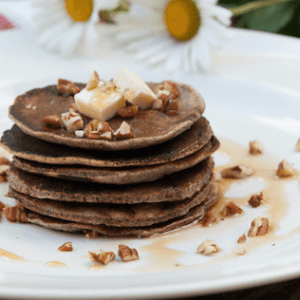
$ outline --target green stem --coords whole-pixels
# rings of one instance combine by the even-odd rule
[[[256,1],[249,3],[236,7],[230,8],[231,12],[232,12],[233,16],[237,16],[263,7],[266,7],[274,5],[279,3],[288,2],[292,0],[268,0],[262,1],[264,0],[258,0],[260,1]]]

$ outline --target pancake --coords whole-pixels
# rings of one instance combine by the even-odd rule
[[[1,139],[1,146],[15,156],[28,160],[36,161],[41,163],[56,164],[78,164],[99,167],[117,167],[136,166],[153,165],[165,163],[177,160],[192,154],[200,149],[209,142],[213,134],[208,122],[205,118],[201,117],[190,129],[173,139],[164,143],[149,147],[136,150],[114,152],[110,151],[89,150],[64,146],[65,145],[52,144],[36,138],[27,135],[15,125],[9,130],[5,131]]]
[[[48,216],[65,220],[96,225],[103,224],[107,226],[124,227],[150,226],[156,223],[162,222],[185,215],[191,208],[198,205],[206,199],[211,191],[211,184],[208,184],[190,198],[181,201],[156,203],[122,204],[100,204],[65,202],[34,198],[17,192],[11,189],[10,194],[21,203],[23,207],[35,212]]]
[[[86,183],[69,181],[28,173],[14,167],[9,170],[7,177],[11,188],[18,192],[35,198],[44,199],[49,199],[63,201],[88,202],[91,203],[104,203],[127,204],[152,202],[179,201],[191,197],[211,180],[214,164],[212,158],[210,157],[202,162],[191,168],[175,173],[157,181],[132,185],[106,185],[95,183]]]
[[[206,200],[198,206],[192,208],[186,215],[164,222],[144,227],[116,227],[101,225],[93,225],[62,220],[42,215],[25,209],[29,223],[37,224],[47,228],[57,230],[69,232],[82,232],[86,233],[91,231],[96,232],[102,235],[113,237],[130,236],[145,237],[149,237],[156,234],[160,234],[174,230],[191,223],[202,218],[207,210],[217,203],[218,197],[217,187],[214,185],[211,192]]]
[[[113,168],[100,168],[76,165],[72,166],[52,165],[29,161],[14,157],[12,165],[26,172],[38,174],[46,176],[70,180],[89,182],[96,182],[106,184],[130,184],[153,181],[162,178],[167,175],[192,167],[199,163],[208,157],[218,149],[220,144],[218,140],[213,136],[209,143],[205,145],[202,149],[191,155],[182,159],[169,163],[158,165],[141,167]]]
[[[72,96],[58,94],[56,85],[48,86],[44,88],[36,89],[29,91],[15,99],[14,103],[9,109],[9,116],[20,129],[27,134],[51,143],[61,144],[73,147],[89,149],[108,150],[117,151],[142,148],[161,143],[174,138],[192,126],[201,116],[205,109],[204,101],[200,94],[190,86],[185,84],[177,84],[180,94],[177,99],[179,104],[178,115],[174,116],[169,116],[157,110],[140,110],[136,116],[127,120],[132,130],[134,137],[133,139],[112,141],[87,139],[88,138],[77,138],[73,132],[69,132],[64,128],[54,129],[44,125],[42,119],[46,116],[63,113],[69,111],[69,105],[75,102]],[[121,117],[115,117],[108,122],[113,130],[118,129],[123,120]],[[149,87],[153,90],[159,83],[148,83]],[[84,123],[86,124],[92,119],[84,117]],[[85,84],[77,84],[81,89],[85,87]],[[28,104],[37,109],[28,109]]]

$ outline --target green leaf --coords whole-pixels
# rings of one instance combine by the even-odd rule
[[[265,31],[274,33],[279,31],[283,27],[292,19],[296,10],[295,3],[288,2],[286,3],[281,3],[268,7],[261,8],[257,10],[249,12],[242,16],[240,18],[237,24],[238,27],[248,28],[251,29]]]

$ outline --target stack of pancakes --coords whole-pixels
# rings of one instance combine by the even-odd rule
[[[213,172],[214,164],[211,155],[219,148],[219,142],[214,136],[208,121],[202,116],[205,106],[202,97],[189,85],[177,84],[180,94],[178,98],[179,105],[178,116],[169,116],[157,110],[140,110],[136,116],[126,120],[134,135],[133,139],[108,141],[80,138],[63,128],[52,128],[42,123],[42,119],[46,116],[67,112],[74,99],[72,95],[58,93],[55,85],[30,91],[18,97],[10,108],[9,115],[15,124],[10,130],[5,131],[1,139],[1,146],[14,155],[8,178],[10,186],[9,196],[16,198],[26,213],[28,222],[38,224],[48,228],[72,232],[94,232],[108,236],[136,236],[145,237],[175,229],[199,219],[217,202],[218,196],[216,185],[213,181]],[[108,122],[113,130],[117,130],[124,119],[116,117]],[[153,91],[158,84],[148,83]],[[86,125],[90,118],[82,116]],[[77,84],[81,89],[86,85]]]

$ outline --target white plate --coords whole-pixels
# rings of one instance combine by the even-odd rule
[[[89,240],[79,235],[55,232],[35,225],[8,223],[3,217],[0,223],[0,246],[5,252],[0,252],[0,298],[44,298],[82,299],[127,298],[163,298],[198,295],[254,286],[293,278],[300,275],[300,237],[298,212],[300,208],[299,182],[295,179],[279,181],[282,203],[275,201],[276,208],[287,211],[280,218],[271,214],[272,199],[265,200],[267,204],[254,210],[244,204],[242,215],[227,219],[210,228],[202,228],[199,224],[168,234],[147,239],[111,239],[103,238]],[[15,96],[31,88],[54,83],[58,76],[74,80],[86,80],[93,69],[97,69],[108,80],[121,64],[139,73],[145,80],[158,81],[168,78],[178,81],[190,83],[200,91],[206,101],[207,107],[205,115],[210,121],[216,135],[226,144],[227,138],[241,147],[233,159],[250,160],[246,150],[250,140],[259,140],[263,143],[266,155],[259,159],[274,175],[277,164],[283,159],[287,159],[295,169],[300,170],[300,154],[295,152],[294,147],[300,135],[300,91],[298,79],[300,44],[298,40],[263,34],[234,30],[236,37],[222,52],[215,53],[213,71],[208,75],[167,74],[158,70],[147,71],[140,65],[124,59],[128,56],[121,54],[112,61],[77,58],[66,62],[35,47],[34,58],[30,53],[31,46],[25,42],[27,32],[14,32],[0,36],[0,56],[7,59],[2,61],[8,73],[0,75],[0,131],[11,128],[12,123],[7,117],[7,108]],[[119,260],[102,268],[93,267],[87,255],[88,251],[109,250],[116,252],[119,243],[126,244],[137,249],[140,255],[140,261],[123,263]],[[259,215],[270,216],[271,233],[265,237],[248,240],[245,246],[238,246],[236,240],[243,233],[247,233],[252,219]],[[240,196],[245,198],[268,188],[269,181],[265,181],[256,174],[244,184],[233,185],[228,197],[238,202]],[[223,251],[208,257],[196,253],[196,249],[204,239],[214,239]],[[72,241],[75,250],[70,253],[61,253],[56,248],[68,241]],[[11,48],[4,42],[13,44],[22,33],[23,52]],[[6,203],[12,203],[11,199],[4,197],[8,187],[4,183],[1,187],[1,200]],[[228,163],[229,158],[220,153],[215,158],[219,164]],[[241,256],[236,255],[237,247],[245,247],[248,254]],[[286,46],[276,50],[276,45],[282,45],[283,40]],[[35,60],[39,60],[39,66],[33,64]],[[62,263],[66,267],[59,267],[57,262]],[[18,256],[9,256],[8,252]]]

